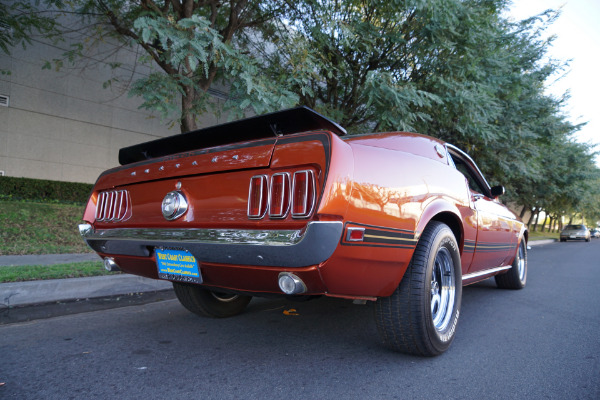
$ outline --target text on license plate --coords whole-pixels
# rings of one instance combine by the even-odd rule
[[[187,251],[183,250],[160,249],[156,248],[155,252],[157,263],[159,278],[174,281],[196,283],[202,283],[202,276],[201,276],[197,261],[193,255]]]

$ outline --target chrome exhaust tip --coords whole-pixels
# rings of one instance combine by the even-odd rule
[[[104,266],[104,267],[107,271],[114,272],[120,271],[120,267],[116,264],[115,260],[111,257],[106,257],[103,262]]]
[[[289,295],[293,295],[305,293],[307,290],[307,288],[303,281],[296,275],[288,272],[283,272],[279,274],[278,281],[279,286],[283,293]]]

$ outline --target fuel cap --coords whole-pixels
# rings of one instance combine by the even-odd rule
[[[172,191],[167,194],[164,198],[162,202],[162,213],[166,220],[172,220],[176,219],[180,217],[186,212],[188,208],[188,204],[187,200],[185,196],[182,192],[178,191]]]

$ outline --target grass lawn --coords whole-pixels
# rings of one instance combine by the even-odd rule
[[[556,232],[552,233],[547,231],[543,232],[538,232],[530,231],[529,234],[529,240],[532,241],[539,240],[554,239],[558,240],[559,238],[559,232]]]
[[[50,254],[71,253],[87,253],[91,252],[80,236],[77,227],[83,214],[83,206],[12,201],[1,200],[0,205],[0,255]]]
[[[85,277],[116,274],[119,272],[109,272],[104,269],[101,261],[88,261],[90,262],[71,263],[46,266],[39,265],[25,266],[0,266],[0,283],[27,281],[37,280]]]

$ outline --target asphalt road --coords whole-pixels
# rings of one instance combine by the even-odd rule
[[[346,301],[325,298],[303,303],[294,303],[281,300],[254,299],[244,315],[224,320],[203,319],[188,312],[175,300],[78,314],[0,326],[0,384],[0,399],[87,399],[91,398],[146,399],[327,399],[600,399],[600,239],[590,243],[568,242],[535,247],[529,254],[529,274],[527,287],[521,291],[502,291],[490,280],[465,288],[457,337],[448,352],[437,358],[420,358],[390,352],[378,343],[371,307],[352,304]]]

